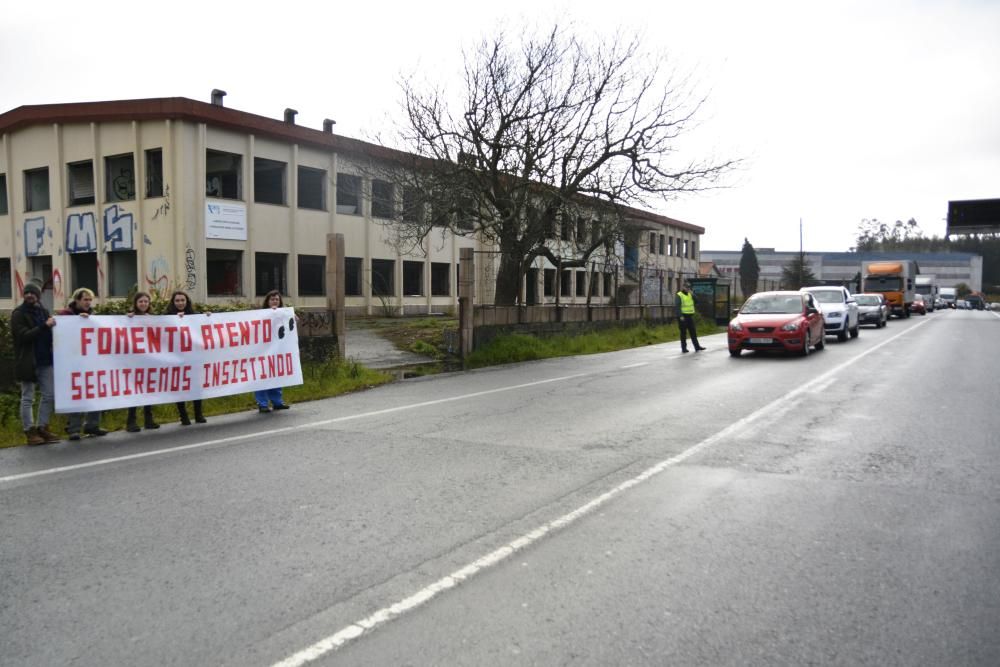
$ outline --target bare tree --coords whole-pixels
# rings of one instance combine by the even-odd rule
[[[661,70],[659,62],[646,59],[637,40],[620,38],[590,46],[557,26],[541,37],[511,38],[506,33],[485,41],[465,57],[464,97],[457,112],[451,108],[442,89],[423,90],[411,78],[403,82],[405,117],[400,133],[401,147],[413,157],[394,162],[391,179],[402,186],[403,216],[388,225],[397,244],[406,249],[417,247],[434,228],[445,228],[462,235],[476,235],[499,249],[495,303],[501,306],[518,302],[522,277],[536,258],[545,257],[559,268],[584,267],[598,250],[610,259],[628,216],[652,199],[666,200],[679,193],[700,191],[716,184],[721,175],[737,165],[737,161],[683,161],[677,154],[676,141],[692,127],[702,100],[692,97],[686,81],[676,82]],[[572,242],[560,244],[559,224],[591,232],[572,234]]]

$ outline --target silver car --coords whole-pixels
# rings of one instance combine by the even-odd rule
[[[858,313],[858,307],[852,295],[844,286],[812,286],[804,288],[800,291],[811,293],[815,298],[824,317],[826,335],[836,335],[839,341],[845,341],[849,338],[857,338],[859,330]]]
[[[870,294],[855,294],[854,298],[858,306],[858,317],[859,325],[873,324],[877,328],[885,327],[888,321],[890,312],[890,308],[886,302],[883,295],[878,293]]]

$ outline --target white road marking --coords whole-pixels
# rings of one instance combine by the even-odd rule
[[[829,370],[811,381],[787,393],[680,453],[653,466],[575,509],[549,522],[506,544],[407,597],[343,628],[300,651],[276,663],[271,667],[300,667],[336,649],[361,636],[366,632],[424,604],[438,595],[536,542],[549,533],[569,525],[623,492],[638,485],[736,433],[758,419],[817,386],[827,382],[836,374],[902,336],[906,335],[930,321],[925,320]]]
[[[640,363],[636,363],[622,366],[619,368],[623,370],[625,369],[629,369],[641,367],[646,365],[650,362],[638,362]]]

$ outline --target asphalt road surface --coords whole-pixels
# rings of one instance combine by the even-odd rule
[[[244,413],[185,428],[170,424],[155,432],[0,451],[0,665],[998,665],[1000,649],[1000,317],[988,312],[946,311],[889,323],[807,357],[728,356],[723,336],[705,337],[706,352],[681,355],[677,343],[419,379],[265,415]]]

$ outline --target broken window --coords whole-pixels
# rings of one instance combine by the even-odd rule
[[[6,177],[6,174],[0,174],[0,215],[8,215],[8,201]]]
[[[286,205],[286,163],[269,159],[254,157],[254,202],[263,203],[278,205]]]
[[[372,295],[377,296],[393,296],[395,292],[394,287],[394,260],[371,259],[372,273],[371,283]]]
[[[105,178],[106,200],[112,202],[130,201],[135,199],[134,157],[132,153],[105,157]]]
[[[649,250],[650,254],[656,254],[657,252],[658,241],[657,240],[657,235],[654,231],[650,233]]]
[[[431,292],[432,296],[450,296],[450,263],[431,262]]]
[[[576,235],[577,243],[580,245],[586,244],[589,236],[587,232],[588,222],[583,216],[577,218],[576,229]]]
[[[27,212],[48,210],[50,208],[49,197],[49,178],[48,167],[44,167],[39,169],[27,170],[24,173],[25,201],[25,211]]]
[[[577,297],[586,297],[586,280],[587,274],[586,270],[576,271],[576,288],[575,292]]]
[[[8,299],[12,298],[12,279],[11,258],[0,258],[0,298]]]
[[[573,271],[569,270],[563,270],[561,273],[561,285],[560,292],[561,296],[572,296]]]
[[[261,297],[273,290],[277,290],[283,295],[287,294],[287,254],[257,252],[255,256],[255,295]]]
[[[162,197],[164,193],[162,149],[159,148],[155,149],[150,149],[145,151],[145,162],[146,170],[145,174],[146,186],[146,197],[151,198]]]
[[[325,186],[328,173],[324,170],[298,166],[298,208],[326,211],[326,193]]]
[[[91,289],[97,297],[99,293],[97,252],[71,253],[70,279],[74,291],[79,288],[84,287]]]
[[[213,150],[206,150],[206,196],[211,197],[238,200],[242,200],[242,155]]]
[[[242,294],[242,251],[238,250],[216,249],[206,249],[207,275],[207,292],[209,296],[237,296]]]
[[[424,294],[423,285],[423,262],[417,261],[403,261],[403,296],[421,296]]]
[[[95,203],[93,167],[93,160],[87,160],[68,164],[68,180],[69,206],[87,205]]]
[[[299,254],[298,259],[298,296],[324,296],[326,292],[326,255],[303,255]]]
[[[555,269],[544,269],[543,274],[543,295],[546,297],[555,297]]]
[[[363,296],[363,259],[358,257],[345,257],[345,296]]]
[[[133,289],[137,289],[138,276],[137,271],[137,252],[133,250],[122,250],[107,253],[108,273],[108,295],[114,297],[127,297]]]
[[[395,218],[395,198],[394,185],[390,182],[379,180],[372,180],[372,217],[390,219]]]
[[[345,214],[362,215],[361,204],[361,177],[348,174],[338,173],[337,175],[336,212]]]

